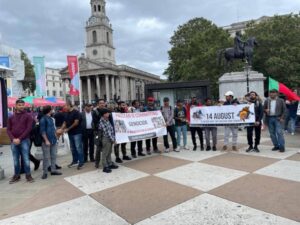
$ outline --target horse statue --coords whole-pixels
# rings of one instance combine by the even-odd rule
[[[235,48],[229,48],[223,49],[218,51],[218,57],[219,65],[221,65],[222,61],[223,56],[227,62],[225,64],[227,68],[228,66],[228,64],[232,64],[233,60],[236,59],[240,59],[245,60],[248,65],[251,66],[252,66],[253,58],[253,51],[255,46],[258,46],[258,44],[255,37],[250,37],[244,44],[244,46],[242,52],[240,53],[235,50]]]

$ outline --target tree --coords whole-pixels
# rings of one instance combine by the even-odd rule
[[[224,72],[223,67],[217,64],[217,51],[232,46],[233,42],[228,33],[211,22],[203,18],[196,18],[189,21],[185,24],[179,27],[172,37],[170,43],[173,46],[169,52],[169,65],[164,73],[170,81],[206,80],[210,80],[213,95],[218,97],[218,86],[217,82],[220,75]]]
[[[21,51],[21,58],[24,62],[25,68],[25,76],[23,84],[23,89],[25,90],[29,88],[32,93],[35,91],[36,85],[35,78],[34,67],[31,63],[31,62],[28,57],[26,53],[22,50]]]
[[[265,21],[258,24],[250,23],[246,31],[246,36],[255,36],[258,41],[259,47],[255,49],[254,58],[253,69],[263,73],[266,76],[270,76],[276,80],[285,84],[291,88],[300,86],[300,14],[280,16],[275,16]]]

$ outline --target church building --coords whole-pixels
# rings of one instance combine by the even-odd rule
[[[114,101],[121,100],[129,102],[135,99],[142,100],[145,98],[144,93],[144,86],[147,84],[161,83],[161,80],[159,76],[124,65],[116,65],[115,50],[113,40],[113,30],[109,20],[106,14],[106,4],[105,0],[90,0],[91,10],[91,15],[86,24],[86,39],[85,54],[82,54],[79,58],[80,79],[82,92],[82,99],[84,103],[91,103],[102,97],[108,101]],[[63,86],[63,94],[65,99],[69,98],[68,94],[66,91],[67,87],[70,83],[70,78],[67,67],[61,71]],[[75,99],[76,103],[80,99]]]

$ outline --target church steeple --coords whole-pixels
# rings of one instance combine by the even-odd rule
[[[115,50],[113,44],[113,32],[112,27],[109,21],[109,19],[106,15],[106,4],[105,0],[90,0],[91,10],[91,16],[87,22],[86,27],[87,40],[86,41],[86,54],[88,58],[102,62],[107,62],[115,64]]]

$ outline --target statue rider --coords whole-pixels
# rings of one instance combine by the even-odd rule
[[[245,42],[241,39],[241,35],[242,36],[240,31],[237,31],[234,39],[234,44],[235,56],[238,58],[244,58],[244,48]]]

